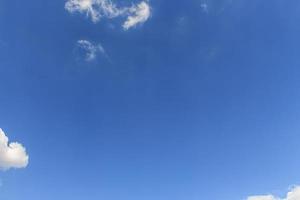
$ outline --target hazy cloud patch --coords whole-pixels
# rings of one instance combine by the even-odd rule
[[[296,186],[294,187],[287,193],[286,197],[282,198],[276,197],[275,196],[270,194],[268,195],[251,196],[246,199],[249,200],[300,200],[300,186]]]

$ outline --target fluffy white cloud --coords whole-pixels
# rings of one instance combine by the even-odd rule
[[[290,192],[288,192],[285,198],[279,198],[272,195],[258,196],[252,196],[247,198],[247,200],[300,200],[300,186],[298,186],[293,188],[292,188]]]
[[[86,53],[85,57],[86,61],[91,61],[95,59],[98,53],[101,53],[105,55],[105,51],[101,44],[95,45],[90,42],[91,41],[85,40],[81,40],[77,41],[78,46],[83,49]]]
[[[16,142],[10,143],[8,138],[2,130],[1,128],[0,130],[0,169],[3,170],[7,170],[11,168],[24,168],[28,165],[29,157],[26,152],[25,148],[21,144]]]
[[[299,186],[297,187],[296,187],[291,191],[287,194],[287,196],[286,200],[299,200],[300,198],[300,186]]]
[[[137,5],[133,5],[130,7],[124,7],[118,8],[112,1],[108,0],[68,0],[65,5],[65,9],[71,13],[80,12],[78,13],[86,14],[94,23],[98,22],[102,18],[115,18],[121,16],[127,17],[127,20],[124,22],[123,27],[126,30],[139,24],[143,23],[149,19],[151,10],[147,2],[143,1]]]

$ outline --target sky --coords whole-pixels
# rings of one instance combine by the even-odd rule
[[[300,62],[299,58],[300,36],[300,1],[226,0],[60,0],[43,1],[37,0],[0,0],[0,189],[0,200],[121,200],[300,200],[300,122]]]

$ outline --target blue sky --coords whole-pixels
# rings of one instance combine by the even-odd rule
[[[84,200],[154,200],[243,200],[252,195],[270,194],[274,196],[254,197],[250,200],[273,200],[277,196],[287,200],[300,200],[296,198],[285,197],[288,191],[297,192],[289,187],[300,184],[300,134],[300,62],[299,58],[300,34],[300,2],[296,0],[251,1],[241,0],[190,0],[186,1],[170,0],[151,0],[147,1],[115,0],[109,6],[116,6],[111,13],[97,5],[81,4],[80,8],[66,7],[67,1],[60,0],[44,1],[35,0],[19,1],[13,0],[5,1],[1,0],[0,8],[0,126],[10,141],[21,143],[29,157],[27,168],[16,169],[24,166],[12,165],[10,170],[0,171],[0,199],[7,200]],[[0,143],[0,168],[4,159]],[[73,0],[73,5],[79,2],[87,4],[89,0]]]

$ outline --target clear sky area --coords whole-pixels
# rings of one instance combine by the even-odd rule
[[[82,0],[0,0],[0,200],[300,200],[300,158],[300,0]]]

